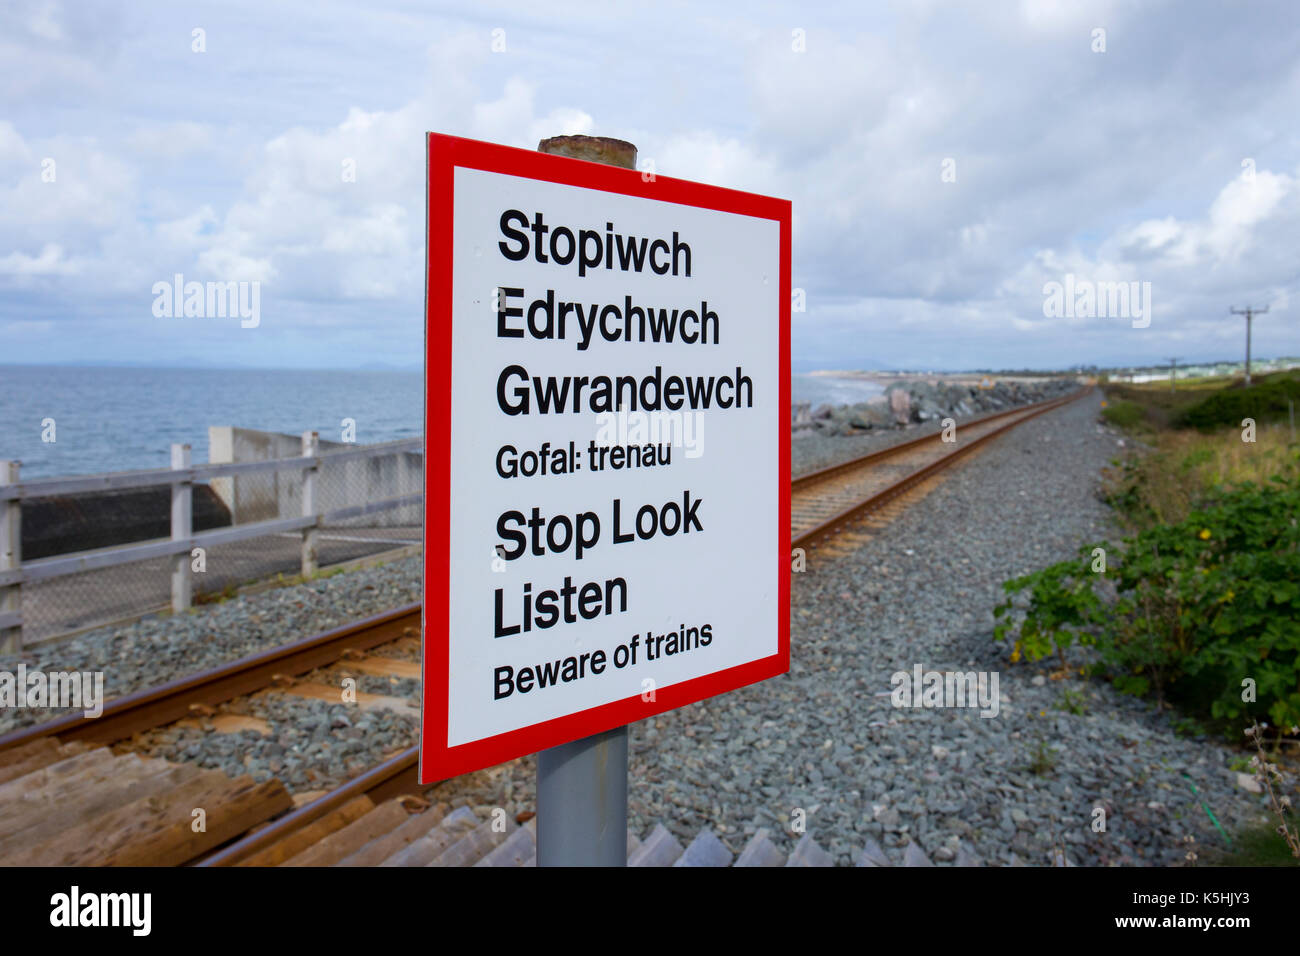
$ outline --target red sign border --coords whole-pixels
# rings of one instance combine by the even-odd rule
[[[788,672],[789,664],[790,539],[773,557],[778,585],[778,652],[774,655],[658,689],[650,703],[638,695],[453,747],[448,747],[450,538],[453,231],[454,169],[467,168],[774,220],[780,224],[780,285],[779,399],[773,424],[780,436],[777,499],[779,529],[790,528],[790,343],[792,208],[790,201],[543,153],[428,132],[426,307],[425,312],[425,498],[421,670],[423,676],[419,782],[427,784],[484,768],[652,716]]]

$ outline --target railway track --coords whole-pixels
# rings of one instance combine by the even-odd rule
[[[257,784],[249,775],[237,777],[132,752],[139,735],[178,722],[220,733],[257,728],[264,722],[239,713],[239,700],[270,690],[305,700],[341,701],[339,673],[312,682],[297,679],[323,668],[346,668],[346,676],[418,676],[418,664],[410,659],[412,646],[418,649],[420,604],[413,604],[172,682],[110,700],[97,720],[74,714],[0,736],[0,864],[127,865],[178,865],[192,863],[251,831],[296,812],[302,795],[293,795],[275,778]],[[417,790],[414,761],[407,773],[385,776],[369,770],[347,786],[363,783],[375,801]],[[358,706],[414,711],[404,700],[357,692]],[[406,659],[384,655],[405,642]]]
[[[912,488],[1017,425],[1080,398],[1090,390],[1090,386],[1062,398],[985,415],[956,426],[952,442],[943,441],[943,431],[917,438],[793,479],[791,499],[791,547],[809,547]]]
[[[423,865],[438,859],[448,865],[524,865],[529,859],[532,828],[511,823],[509,832],[445,807],[432,809],[417,796],[417,747],[408,748],[335,789],[297,803],[275,778],[264,783],[107,749],[148,730],[214,712],[213,708],[278,685],[291,693],[299,676],[344,662],[359,673],[410,673],[382,654],[382,647],[419,635],[421,605],[413,604],[191,676],[111,700],[97,720],[72,715],[0,736],[0,861],[224,866],[297,862],[377,864],[421,840]],[[953,443],[931,433],[792,480],[791,547],[814,547],[1019,424],[1083,396],[1090,387],[1063,398],[995,413],[958,425]],[[656,829],[645,841],[657,849],[636,851],[641,842],[630,837],[629,849],[639,860],[721,858],[704,834],[684,850],[672,847]],[[191,826],[191,808],[218,807],[217,819],[200,833]],[[791,855],[788,865],[816,865],[822,851],[812,845]],[[115,829],[122,835],[101,843],[98,855],[82,849],[87,836]],[[337,696],[337,686],[297,687],[303,697]],[[773,859],[766,847],[754,846],[736,860]]]

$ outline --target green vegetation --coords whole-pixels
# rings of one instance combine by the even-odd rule
[[[1137,428],[1138,432],[1149,433],[1173,426],[1182,412],[1222,389],[1232,387],[1236,384],[1233,380],[1222,378],[1203,378],[1178,381],[1176,389],[1171,390],[1167,381],[1155,381],[1141,384],[1119,383],[1108,384],[1103,388],[1108,404],[1131,402],[1142,408],[1142,419]]]
[[[1252,417],[1258,424],[1288,421],[1288,399],[1300,406],[1300,372],[1274,372],[1255,378],[1251,386],[1246,388],[1243,380],[1222,377],[1182,380],[1171,390],[1167,381],[1156,381],[1140,384],[1108,384],[1103,387],[1109,404],[1103,415],[1114,424],[1148,434],[1169,428],[1188,428],[1207,429],[1230,426],[1240,429],[1243,418]],[[1124,406],[1137,405],[1141,415],[1134,421],[1115,420],[1107,414],[1112,406]],[[1127,410],[1119,415],[1137,416],[1137,410]]]
[[[1295,473],[1297,465],[1296,451],[1288,446],[1289,430],[1284,426],[1262,426],[1257,430],[1255,443],[1242,442],[1240,427],[1207,434],[1195,430],[1163,431],[1143,437],[1149,451],[1115,464],[1108,481],[1107,500],[1117,511],[1117,516],[1130,530],[1182,521],[1196,508],[1212,503],[1223,488],[1249,482],[1266,487],[1271,478]]]
[[[220,589],[211,591],[197,590],[192,594],[192,603],[196,606],[223,602],[236,596],[239,586],[233,582]]]
[[[1047,776],[1055,769],[1058,757],[1058,750],[1048,745],[1045,740],[1040,738],[1036,744],[1027,768],[1036,776]]]
[[[1144,419],[1144,410],[1142,405],[1131,401],[1122,400],[1108,405],[1102,410],[1103,419],[1116,426],[1128,428],[1135,426]]]
[[[1243,724],[1254,716],[1283,728],[1300,724],[1300,521],[1300,477],[1292,476],[1264,487],[1248,484],[1223,492],[1214,504],[1193,511],[1184,521],[1171,525],[1152,525],[1124,539],[1122,549],[1104,543],[1085,545],[1077,560],[1065,561],[1004,583],[1009,599],[994,610],[997,618],[1005,618],[1021,592],[1029,592],[1024,617],[1016,630],[1004,619],[995,628],[996,640],[1015,640],[1015,655],[1037,660],[1055,652],[1063,659],[1074,642],[1094,646],[1099,655],[1093,672],[1109,678],[1118,690],[1176,703],[1190,715],[1210,721],[1235,740]],[[1107,554],[1108,568],[1101,573],[1095,551],[1099,546]]]
[[[1054,707],[1059,710],[1078,716],[1087,715],[1086,700],[1082,691],[1073,690],[1067,687],[1062,690],[1061,698]]]
[[[1254,383],[1249,387],[1226,388],[1213,393],[1181,411],[1175,422],[1179,427],[1192,427],[1205,430],[1220,426],[1241,427],[1242,419],[1251,418],[1258,422],[1289,420],[1290,403],[1300,403],[1300,374],[1273,374]]]
[[[1110,680],[1117,689],[1179,708],[1178,725],[1188,734],[1209,726],[1239,742],[1242,727],[1255,718],[1282,729],[1300,725],[1300,455],[1287,424],[1260,424],[1254,442],[1243,442],[1237,395],[1250,402],[1300,389],[1300,376],[1278,373],[1247,390],[1232,382],[1198,382],[1194,387],[1108,386],[1104,418],[1138,438],[1145,452],[1113,463],[1106,494],[1121,523],[1123,536],[1118,545],[1103,541],[1081,547],[1078,556],[1004,583],[1007,600],[995,608],[995,639],[1013,644],[1012,661],[1058,655],[1063,669],[1073,644],[1090,646],[1091,674]],[[1210,421],[1210,409],[1230,409],[1236,420],[1215,432],[1176,428],[1184,420]],[[1076,700],[1064,698],[1059,707],[1073,711]]]
[[[1261,824],[1256,827],[1237,833],[1230,850],[1220,850],[1215,852],[1208,862],[1220,866],[1300,866],[1300,859],[1293,856],[1285,840],[1279,838],[1275,824]]]

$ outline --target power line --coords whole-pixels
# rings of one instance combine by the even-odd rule
[[[1255,315],[1267,313],[1269,307],[1253,308],[1248,305],[1243,311],[1230,306],[1230,314],[1241,315],[1246,318],[1246,352],[1245,375],[1245,386],[1251,386],[1250,365],[1251,322]]]
[[[1171,391],[1175,390],[1175,380],[1176,364],[1179,359],[1178,357],[1172,357],[1167,360],[1170,362],[1170,381]]]

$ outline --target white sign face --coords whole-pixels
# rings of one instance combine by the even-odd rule
[[[424,779],[436,779],[626,723],[788,670],[789,480],[788,203],[591,164],[456,140],[431,137],[427,510],[444,509],[445,521],[428,519],[426,555],[445,545],[447,561],[426,564]],[[434,230],[450,229],[450,289],[435,287],[443,267]],[[440,173],[451,181],[451,222],[438,222],[437,202]],[[448,392],[435,367],[450,362],[449,407],[437,407]],[[441,301],[450,307],[450,342],[439,320]]]

